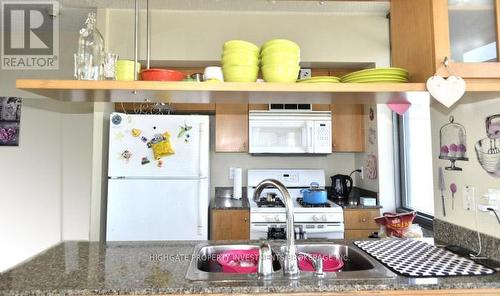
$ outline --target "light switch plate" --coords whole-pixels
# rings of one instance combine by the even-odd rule
[[[475,188],[471,186],[464,186],[462,196],[463,194],[463,203],[462,203],[465,210],[469,211],[473,211],[474,210],[475,198]]]

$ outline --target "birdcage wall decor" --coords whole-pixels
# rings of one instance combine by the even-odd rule
[[[456,161],[468,161],[467,153],[466,134],[466,130],[464,126],[454,121],[454,117],[450,116],[448,123],[441,127],[440,132],[440,150],[439,159],[448,160],[450,161],[450,166],[444,168],[447,170],[462,171],[462,168],[456,166]]]

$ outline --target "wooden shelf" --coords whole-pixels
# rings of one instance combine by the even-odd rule
[[[178,82],[130,81],[89,81],[67,80],[40,80],[23,79],[15,81],[17,88],[39,95],[57,100],[78,102],[85,101],[126,102],[141,102],[145,100],[178,103],[278,103],[289,102],[322,104],[337,103],[368,103],[373,102],[382,103],[404,101],[408,92],[425,92],[425,85],[421,83],[377,83],[373,84],[353,83],[326,83],[310,84],[288,83],[212,83]]]

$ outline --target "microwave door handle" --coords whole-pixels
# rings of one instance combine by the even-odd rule
[[[311,122],[307,122],[307,152],[313,152],[313,127]]]

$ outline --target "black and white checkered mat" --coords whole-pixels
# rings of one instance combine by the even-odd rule
[[[495,273],[495,271],[441,248],[438,248],[422,241],[409,239],[386,239],[380,240],[355,241],[354,244],[373,257],[400,275],[412,277],[433,277],[469,275],[486,275]]]

